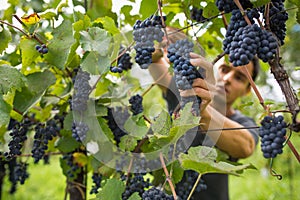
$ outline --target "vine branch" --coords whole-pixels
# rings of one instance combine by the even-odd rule
[[[161,152],[160,153],[160,159],[165,175],[166,173],[167,180],[170,186],[173,196],[175,200],[177,199],[177,197],[174,186],[170,178],[170,176],[165,164],[163,156]]]

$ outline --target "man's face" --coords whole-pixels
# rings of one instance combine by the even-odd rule
[[[254,67],[252,62],[245,66],[235,67],[224,62],[218,67],[218,73],[216,87],[217,85],[217,92],[215,96],[215,100],[220,100],[225,101],[226,99],[226,104],[229,105],[233,104],[233,103],[237,98],[242,96],[246,94],[250,91],[249,81],[246,74],[246,70],[242,68],[246,68],[250,74],[251,75],[252,75]]]

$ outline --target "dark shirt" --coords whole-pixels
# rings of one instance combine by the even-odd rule
[[[205,184],[208,185],[206,189],[199,192],[194,192],[191,199],[196,200],[200,199],[201,200],[229,200],[228,185],[228,174],[221,174],[213,173],[211,174],[206,174],[202,175],[201,179],[203,179]],[[172,79],[171,83],[164,96],[168,104],[169,113],[173,113],[178,105],[180,99],[180,95],[178,90],[176,87],[174,79]],[[242,125],[246,127],[253,127],[257,126],[253,119],[243,115],[240,111],[236,110],[234,114],[228,118],[232,120],[237,122]],[[191,146],[196,146],[201,145],[210,146],[214,143],[207,141],[207,137],[199,132],[198,131],[197,136],[193,140]],[[258,134],[258,129],[249,129],[249,131],[252,135],[257,145],[259,137]],[[185,183],[186,171],[183,178],[179,184]],[[231,157],[230,161],[237,161],[237,159],[232,159]],[[204,142],[204,138],[205,140],[205,145]]]

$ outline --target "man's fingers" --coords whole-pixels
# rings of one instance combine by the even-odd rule
[[[211,92],[205,89],[198,87],[192,89],[181,91],[180,90],[180,95],[184,97],[192,96],[196,96],[194,95],[201,97],[201,98],[209,101],[213,98],[211,97],[212,93]]]

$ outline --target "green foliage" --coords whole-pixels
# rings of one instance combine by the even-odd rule
[[[61,129],[58,134],[48,145],[48,151],[63,154],[72,152],[75,159],[73,162],[85,167],[90,170],[99,172],[106,177],[100,190],[95,199],[120,199],[125,189],[125,182],[120,180],[112,164],[116,159],[116,152],[129,153],[133,151],[145,153],[161,150],[164,156],[167,147],[172,144],[176,144],[179,139],[191,129],[198,126],[201,117],[191,114],[191,104],[187,104],[179,113],[179,117],[175,118],[166,111],[166,106],[158,87],[153,87],[149,93],[145,94],[143,78],[148,76],[148,72],[132,71],[124,71],[120,74],[110,72],[110,66],[117,63],[120,45],[125,46],[133,59],[136,53],[133,44],[132,27],[136,20],[143,20],[154,14],[159,15],[161,10],[167,17],[166,24],[181,29],[195,44],[195,52],[200,53],[205,51],[208,58],[214,58],[222,52],[222,41],[224,37],[224,23],[216,6],[214,0],[205,1],[197,0],[192,1],[176,0],[170,0],[162,1],[163,5],[159,8],[156,1],[142,0],[139,9],[139,14],[132,16],[133,4],[121,6],[119,14],[112,11],[113,5],[112,0],[100,1],[88,1],[86,6],[84,1],[73,1],[73,5],[80,7],[82,11],[69,7],[68,1],[53,0],[46,3],[42,1],[15,1],[9,0],[10,6],[4,11],[0,9],[0,116],[1,152],[6,150],[10,137],[6,129],[11,118],[21,121],[24,116],[35,116],[34,120],[35,124],[28,133],[28,142],[23,149],[24,153],[30,152],[34,137],[34,128],[38,122],[45,123],[54,118],[58,114],[64,116]],[[199,146],[190,148],[187,154],[181,154],[179,160],[168,160],[167,170],[173,172],[171,179],[175,184],[181,180],[184,169],[193,169],[201,174],[212,173],[222,173],[240,175],[246,169],[252,169],[254,165],[229,162],[227,156],[213,148]],[[134,116],[129,112],[130,116],[125,123],[123,129],[126,133],[117,144],[114,134],[106,118],[109,108],[120,106],[129,111],[128,98],[136,93],[143,94],[144,112]],[[79,112],[71,109],[70,102],[74,96],[74,82],[79,67],[91,75],[89,82],[92,89],[89,93],[86,109]],[[33,10],[39,14],[41,21],[29,27],[20,26],[24,33],[15,28],[12,24],[13,15],[20,10],[27,14]],[[288,33],[286,44],[293,47],[284,49],[284,56],[289,58],[289,63],[296,63],[298,58],[297,53],[299,46],[295,40],[298,36],[298,31]],[[235,105],[257,119],[266,113],[261,108],[257,108],[259,104],[251,99],[245,98]],[[81,142],[76,141],[72,135],[72,125],[75,120],[86,123],[89,128],[86,139]],[[202,7],[204,17],[212,19],[207,22],[203,23],[196,23],[191,19],[190,6]],[[288,29],[296,28],[295,21],[300,22],[299,11],[300,5],[298,0],[289,0],[287,4],[296,6],[298,10],[294,11],[294,16]],[[273,87],[268,81],[270,68],[267,64],[263,64],[260,85]],[[152,173],[155,185],[163,184],[167,177],[161,168]],[[266,100],[264,104],[272,106],[272,109],[285,109],[286,104],[273,100]],[[67,176],[67,171],[71,168],[61,157],[60,164],[63,174]],[[45,44],[49,52],[45,54],[39,53],[34,46]],[[261,1],[251,0],[256,7],[264,5],[271,0],[265,0]],[[128,199],[133,200],[142,199],[137,192]],[[139,66],[134,63],[132,70],[136,70]],[[223,16],[228,20],[230,15]],[[72,13],[66,11],[74,9]],[[171,188],[165,187],[167,191]]]

